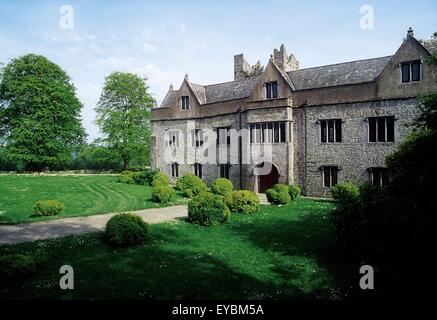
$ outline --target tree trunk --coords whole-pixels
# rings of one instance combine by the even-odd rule
[[[129,160],[128,158],[124,158],[123,161],[123,170],[127,170],[129,166]]]

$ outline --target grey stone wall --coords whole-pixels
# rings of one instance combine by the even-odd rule
[[[407,99],[403,100],[389,100],[359,103],[307,107],[306,122],[306,133],[305,129],[305,108],[300,108],[295,112],[294,123],[300,124],[296,128],[295,133],[298,137],[294,146],[295,160],[295,170],[296,182],[303,187],[307,195],[316,196],[330,196],[329,188],[323,186],[323,175],[320,167],[326,165],[335,165],[340,167],[339,181],[348,180],[358,184],[368,180],[370,175],[366,169],[372,167],[385,167],[385,157],[396,149],[397,145],[404,140],[410,130],[406,125],[412,121],[418,114],[417,103],[416,99]],[[395,142],[368,142],[368,125],[367,118],[375,116],[395,116]],[[320,143],[320,125],[316,122],[323,119],[342,119],[342,143]],[[307,149],[305,153],[305,143]]]

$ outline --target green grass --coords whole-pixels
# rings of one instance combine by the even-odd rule
[[[333,203],[300,198],[297,202],[287,206],[263,206],[259,213],[251,215],[234,214],[228,222],[222,225],[208,228],[190,224],[184,221],[151,225],[152,241],[142,247],[114,248],[102,242],[100,233],[0,247],[0,255],[16,253],[30,254],[36,258],[38,271],[37,275],[16,279],[0,279],[0,299],[47,298],[76,299],[125,298],[136,299],[223,299],[229,298],[252,299],[309,298],[337,298],[346,294],[351,281],[344,275],[350,273],[350,268],[337,255],[334,245],[334,231],[328,219]],[[75,272],[75,290],[59,290],[59,268],[65,264],[71,265]],[[359,270],[354,268],[354,277]]]
[[[44,176],[22,175],[0,175],[0,223],[13,223],[28,222],[75,216],[84,216],[104,213],[137,210],[162,206],[151,201],[151,187],[118,183],[116,176],[91,175],[87,176]],[[50,200],[57,200],[65,206],[65,210],[61,215],[54,217],[31,217],[33,204],[39,200]],[[175,203],[182,201],[181,196],[175,196]]]

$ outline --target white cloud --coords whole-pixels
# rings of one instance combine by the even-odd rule
[[[150,43],[145,42],[143,45],[143,51],[145,51],[145,52],[154,54],[157,53],[158,49],[157,46],[154,45]]]

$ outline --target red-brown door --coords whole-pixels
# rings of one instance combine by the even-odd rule
[[[270,188],[274,185],[278,183],[278,179],[279,175],[278,171],[275,165],[273,165],[272,164],[270,173],[266,175],[262,175],[258,176],[258,193],[265,193],[266,190]],[[265,164],[261,164],[260,167],[261,167]]]

